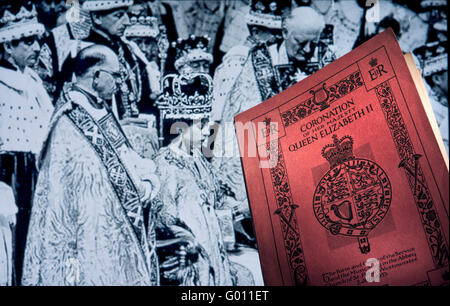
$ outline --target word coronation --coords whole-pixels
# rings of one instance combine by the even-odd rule
[[[326,137],[351,124],[374,111],[372,103],[360,108],[357,108],[352,98],[336,107],[321,114],[317,117],[305,123],[301,124],[299,129],[303,138],[289,146],[289,151],[294,152],[299,150],[321,139]]]

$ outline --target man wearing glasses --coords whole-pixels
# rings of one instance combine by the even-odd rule
[[[277,80],[281,91],[292,85],[300,81],[321,68],[326,64],[323,60],[321,51],[326,48],[320,40],[322,31],[324,30],[325,26],[323,17],[310,7],[299,7],[294,9],[285,19],[283,23],[283,42],[279,45],[273,45],[269,47],[269,51],[273,66],[277,74]]]
[[[14,237],[15,241],[14,254],[15,275],[14,284],[20,284],[23,257],[31,207],[31,201],[37,176],[35,160],[41,149],[53,108],[51,101],[43,86],[40,78],[31,68],[36,62],[40,48],[37,38],[44,33],[44,26],[38,22],[35,8],[30,2],[18,1],[10,1],[3,5],[0,12],[0,167],[3,173],[2,180],[12,188],[18,208],[17,222]]]
[[[81,50],[68,66],[73,72],[73,78],[65,83],[52,120],[51,129],[38,163],[40,170],[34,198],[24,262],[23,285],[158,285],[159,277],[153,228],[154,220],[150,216],[147,231],[144,225],[144,209],[159,191],[159,179],[154,175],[155,165],[153,161],[141,159],[133,149],[107,102],[114,95],[121,83],[120,64],[117,57],[111,49],[100,45],[93,45]]]

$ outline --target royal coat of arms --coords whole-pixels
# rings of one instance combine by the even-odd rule
[[[370,253],[370,247],[368,235],[385,217],[390,207],[392,196],[392,190],[390,182],[384,170],[374,162],[364,158],[355,158],[353,154],[353,139],[349,136],[345,136],[340,139],[333,134],[333,143],[325,146],[322,151],[322,155],[330,164],[330,170],[322,177],[315,190],[313,201],[314,212],[319,223],[334,235],[352,236],[358,238],[359,247],[362,254]]]

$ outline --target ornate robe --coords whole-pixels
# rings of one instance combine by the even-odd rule
[[[239,0],[237,1],[228,1],[226,11],[225,10],[223,37],[220,46],[220,51],[226,53],[230,50],[235,46],[239,46],[243,44],[249,34],[246,21],[246,15],[249,9],[249,0]]]
[[[250,217],[250,214],[245,187],[245,183],[243,178],[238,146],[233,123],[235,115],[244,110],[256,105],[262,101],[260,90],[255,73],[254,57],[255,43],[249,36],[243,46],[237,46],[231,49],[223,58],[223,62],[216,70],[214,77],[214,89],[213,93],[214,97],[212,108],[212,119],[221,123],[216,132],[214,141],[214,157],[212,161],[213,168],[219,180],[231,189],[233,196],[224,197],[222,208],[238,211],[246,217]],[[266,54],[262,65],[270,70],[273,67],[267,65],[270,61],[270,55]],[[273,80],[276,75],[269,73]]]
[[[338,1],[334,2],[330,1],[327,7],[324,0],[313,0],[313,8],[321,12],[324,16],[326,23],[333,24],[334,28],[333,34],[335,43],[335,47],[333,50],[338,58],[346,54],[352,50],[359,34],[363,10],[357,3],[357,1]],[[391,16],[397,20],[401,27],[401,35],[399,42],[403,52],[410,52],[416,48],[424,44],[426,40],[428,28],[424,21],[414,12],[403,5],[397,4],[390,1],[377,1],[375,5],[369,10],[366,19],[366,35],[371,35],[375,33],[376,27],[381,20],[387,16]],[[323,11],[317,7],[326,5]]]
[[[227,96],[240,73],[248,57],[251,43],[248,39],[245,45],[232,47],[224,56],[221,64],[216,69],[214,76],[214,81],[212,109],[212,119],[219,122],[222,121],[224,109],[226,108],[225,104]]]
[[[44,86],[51,97],[55,100],[58,98],[58,82],[62,80],[65,76],[60,73],[64,62],[69,56],[75,57],[79,50],[90,45],[92,43],[86,43],[82,41],[89,33],[91,26],[91,19],[88,13],[82,10],[82,13],[80,22],[74,23],[67,23],[56,27],[43,39],[38,60],[34,68],[40,76],[44,82]]]
[[[157,259],[155,254],[153,220],[149,220],[148,238],[144,223],[142,198],[150,197],[147,192],[143,193],[139,187],[143,178],[148,180],[152,186],[151,196],[155,196],[158,189],[158,182],[154,174],[154,162],[141,160],[131,149],[119,125],[112,114],[104,108],[96,109],[88,102],[88,96],[78,91],[69,91],[64,97],[53,118],[49,135],[41,155],[39,176],[33,203],[29,234],[26,247],[23,278],[23,285],[157,285],[159,276]]]
[[[19,211],[17,217],[17,223],[14,235],[15,242],[14,249],[14,265],[16,280],[15,284],[19,284],[24,251],[31,208],[31,203],[37,176],[35,164],[35,156],[41,149],[48,127],[53,108],[51,101],[38,75],[31,69],[26,67],[23,72],[5,60],[1,60],[0,69],[0,168],[4,171],[3,178],[12,188]]]
[[[161,149],[156,156],[157,172],[164,188],[151,205],[159,207],[157,222],[157,231],[160,237],[171,239],[178,237],[180,232],[187,236],[198,246],[199,256],[196,261],[188,262],[185,268],[185,277],[179,282],[183,285],[233,285],[228,257],[226,252],[218,219],[215,211],[219,193],[217,184],[207,160],[201,155],[191,156],[172,145]],[[174,253],[175,249],[167,251],[167,253]],[[175,277],[173,274],[165,278]],[[165,265],[162,260],[161,265]]]
[[[224,206],[239,206],[239,210],[248,217],[250,217],[245,186],[237,140],[234,129],[234,116],[253,107],[277,94],[283,89],[285,84],[289,85],[306,77],[308,73],[297,70],[295,75],[285,74],[293,79],[286,83],[281,79],[277,68],[285,66],[289,66],[288,58],[284,42],[279,49],[275,44],[268,47],[261,45],[253,47],[249,52],[249,55],[242,67],[240,72],[225,99],[222,117],[222,124],[217,133],[214,149],[214,158],[212,162],[220,178],[225,184],[229,186],[234,194],[234,199],[229,198],[224,201],[231,201]]]
[[[0,67],[0,138],[2,139],[0,147],[0,154],[2,151],[15,152],[29,152],[38,154],[42,146],[53,109],[51,101],[43,86],[42,81],[38,75],[31,69],[27,67],[22,72],[11,64],[3,60]]]
[[[222,119],[223,125],[218,129],[214,150],[214,158],[212,163],[221,180],[230,187],[234,194],[234,198],[228,197],[225,201],[230,203],[224,203],[225,207],[229,207],[238,206],[240,211],[249,218],[250,214],[248,203],[238,146],[233,124],[235,115],[256,105],[278,92],[275,76],[270,57],[267,50],[253,48],[250,53],[225,100],[225,106],[223,112]],[[257,79],[257,75],[262,76]]]

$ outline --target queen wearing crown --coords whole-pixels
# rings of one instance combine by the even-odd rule
[[[158,255],[160,261],[161,285],[233,285],[246,280],[248,285],[252,284],[252,277],[246,269],[230,263],[217,211],[223,193],[207,159],[202,145],[210,134],[208,121],[211,109],[212,78],[205,74],[194,74],[189,76],[177,75],[167,75],[163,81],[163,99],[158,106],[161,112],[161,116],[170,128],[164,135],[164,147],[155,155],[156,173],[165,187],[151,204],[159,208],[156,219]]]

